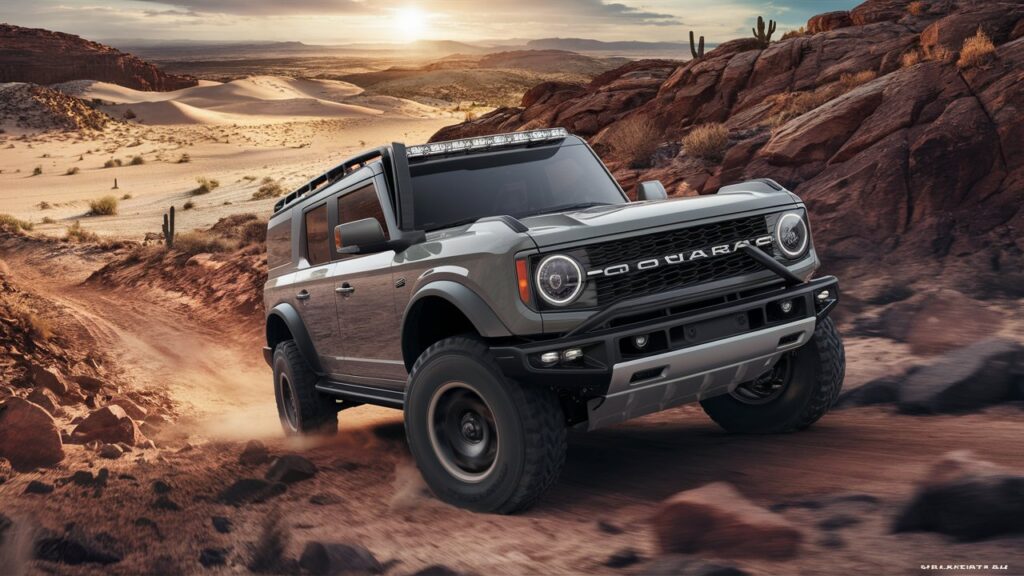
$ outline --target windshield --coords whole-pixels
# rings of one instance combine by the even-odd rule
[[[617,185],[590,150],[582,144],[571,144],[558,147],[508,150],[495,153],[440,160],[411,166],[412,184],[415,197],[414,207],[416,227],[427,232],[471,222],[483,217],[505,215],[520,218],[539,214],[606,204],[622,204],[627,202]]]

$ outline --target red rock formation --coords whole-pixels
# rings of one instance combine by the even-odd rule
[[[444,138],[546,126],[564,126],[589,140],[628,191],[640,180],[661,179],[669,190],[681,194],[713,193],[721,185],[752,177],[772,177],[798,193],[812,210],[817,246],[830,272],[843,271],[849,286],[862,286],[865,299],[884,285],[886,272],[897,276],[888,282],[920,283],[920,288],[943,284],[976,296],[1021,295],[1024,284],[1024,209],[1024,37],[1024,6],[1020,2],[969,0],[929,3],[925,14],[910,14],[904,0],[870,0],[851,11],[852,25],[776,42],[761,51],[748,39],[724,43],[701,59],[683,63],[639,62],[606,74],[608,83],[565,96],[531,94],[524,108],[503,109],[470,123],[445,129]],[[615,149],[616,124],[639,114],[655,120],[660,145],[648,169],[631,169],[628,152]],[[730,129],[730,141],[720,164],[689,156],[679,142],[695,125],[721,121]],[[954,64],[964,38],[983,28],[998,46],[994,57],[984,66],[961,69]],[[921,46],[946,48],[951,57],[904,65],[903,54],[922,51]]]
[[[111,47],[86,40],[74,35],[40,29],[32,29],[0,23],[0,82],[25,82],[44,85],[82,79],[105,81],[140,90],[157,91],[175,90],[196,85],[198,80],[189,76],[167,75],[155,66],[129,54],[123,53]]]

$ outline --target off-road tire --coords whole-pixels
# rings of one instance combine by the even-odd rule
[[[282,427],[287,435],[332,435],[336,433],[338,424],[337,403],[333,397],[318,392],[315,387],[318,379],[303,358],[296,343],[292,339],[279,343],[275,348],[273,358],[274,385],[276,402]],[[285,397],[285,386],[289,390],[295,406],[294,420],[288,415]]]
[[[701,401],[702,408],[718,424],[728,432],[761,434],[790,432],[807,428],[821,418],[834,404],[837,399],[843,383],[845,371],[845,355],[842,340],[832,320],[828,318],[818,322],[810,342],[792,352],[789,361],[794,362],[793,371],[789,382],[781,395],[765,404],[747,404],[728,394],[717,396]]]
[[[483,343],[472,337],[459,336],[442,340],[432,345],[419,356],[410,373],[404,413],[407,437],[411,452],[427,484],[438,498],[453,505],[481,512],[508,514],[531,507],[556,480],[564,463],[567,445],[565,418],[555,392],[544,387],[524,385],[506,379]],[[493,413],[497,442],[497,452],[493,466],[479,481],[466,482],[446,470],[431,438],[431,427],[435,425],[430,413],[435,395],[440,395],[453,383],[470,385]]]

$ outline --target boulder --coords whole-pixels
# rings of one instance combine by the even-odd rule
[[[317,467],[309,460],[301,456],[295,455],[284,455],[275,459],[266,473],[265,478],[271,482],[282,482],[288,484],[312,478],[317,472]]]
[[[29,377],[35,387],[44,387],[50,390],[59,397],[65,395],[69,389],[68,384],[60,372],[53,368],[45,367],[35,364],[31,364],[28,371]]]
[[[966,343],[981,340],[998,331],[1002,327],[1004,315],[955,290],[944,289],[927,294],[916,306],[911,302],[912,315],[907,319],[906,330],[903,339],[908,343],[915,354],[935,354],[948,351],[962,346]]]
[[[54,486],[55,485],[36,480],[31,480],[26,486],[24,493],[27,494],[51,494],[54,490]]]
[[[116,444],[103,444],[98,451],[98,455],[103,458],[112,459],[119,459],[124,453],[123,449]]]
[[[8,459],[15,468],[21,470],[44,466],[52,466],[64,459],[65,454],[60,432],[51,416],[42,407],[21,398],[11,397],[0,404],[0,457]]]
[[[113,405],[96,409],[87,416],[71,433],[74,440],[82,443],[97,440],[107,443],[117,443],[122,442],[130,446],[141,445],[145,440],[135,421],[127,415],[124,409],[119,406]]]
[[[660,549],[666,553],[709,553],[724,557],[755,557],[775,559],[786,559],[797,555],[803,534],[782,516],[760,507],[747,500],[728,483],[716,482],[699,488],[678,493],[662,503],[653,518],[653,524]]]
[[[1014,364],[1024,353],[1021,346],[1015,342],[1001,339],[989,339],[951,352],[937,359],[933,364],[920,368],[909,375],[901,387],[898,408],[903,413],[915,414],[964,412],[980,409],[990,405],[1013,399],[1015,394],[1015,382]]]
[[[279,482],[273,483],[257,478],[241,478],[226,488],[218,496],[218,500],[222,503],[232,505],[237,507],[246,504],[263,502],[273,497],[283,494],[287,489],[287,485]]]
[[[36,404],[43,408],[52,416],[56,416],[61,415],[60,402],[56,395],[48,388],[40,387],[35,389],[27,396],[27,400]]]
[[[92,564],[108,565],[117,563],[122,560],[121,554],[109,549],[109,543],[101,544],[99,538],[92,538],[78,533],[70,533],[63,536],[46,535],[35,542],[34,553],[35,559],[71,565]],[[110,540],[109,537],[102,540]]]
[[[1024,475],[1008,472],[989,462],[979,461],[968,453],[959,452],[946,455],[932,466],[919,484],[916,492],[899,513],[893,527],[893,532],[926,531],[946,534],[960,541],[974,541],[1006,535],[1024,533]]]
[[[385,568],[367,549],[360,546],[337,543],[325,543],[313,541],[307,543],[300,558],[300,565],[303,570],[314,575],[326,576],[338,574],[355,573],[381,574]]]
[[[252,466],[261,465],[270,461],[269,451],[265,445],[258,440],[249,440],[239,456],[239,463],[246,466]]]
[[[135,420],[142,421],[146,419],[148,411],[130,399],[126,398],[116,398],[109,401],[108,405],[121,407],[129,417]]]
[[[73,376],[73,380],[78,384],[80,388],[90,393],[99,393],[106,383],[102,380],[93,376],[83,375]]]
[[[807,23],[807,31],[812,34],[829,31],[854,25],[852,19],[848,11],[834,11],[816,15],[810,18]]]
[[[900,388],[904,380],[904,376],[886,376],[868,382],[858,387],[843,392],[839,397],[834,408],[840,409],[858,406],[863,406],[888,403],[895,403],[899,398]]]

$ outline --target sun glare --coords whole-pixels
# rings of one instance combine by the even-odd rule
[[[410,7],[397,10],[395,21],[396,30],[405,41],[414,41],[422,38],[426,31],[427,27],[427,15],[420,9],[413,7]]]

